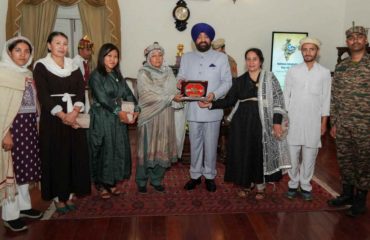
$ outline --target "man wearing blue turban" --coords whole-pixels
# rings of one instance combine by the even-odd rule
[[[216,191],[216,185],[214,179],[217,173],[216,170],[217,146],[221,120],[223,116],[223,109],[211,110],[199,107],[197,101],[191,101],[188,105],[186,116],[189,126],[189,132],[191,159],[190,175],[191,179],[183,186],[187,190],[191,190],[201,183],[201,177],[205,176],[206,189],[211,192]],[[232,80],[229,63],[226,55],[211,49],[211,43],[215,36],[215,31],[212,26],[205,23],[199,23],[194,25],[191,31],[191,35],[196,47],[195,51],[186,53],[182,57],[179,72],[177,78],[180,82],[183,80],[202,80],[208,81],[207,96],[207,103],[225,96],[232,84]]]

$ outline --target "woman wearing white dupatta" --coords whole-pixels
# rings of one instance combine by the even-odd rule
[[[255,48],[249,48],[245,54],[245,60],[247,72],[237,78],[227,95],[224,99],[219,99],[211,103],[199,102],[200,107],[207,107],[214,109],[226,108],[231,106],[238,105],[230,124],[230,131],[228,143],[228,156],[224,179],[227,182],[232,182],[240,187],[239,196],[244,198],[256,185],[257,189],[255,197],[258,201],[265,197],[265,182],[276,182],[280,180],[282,176],[282,170],[290,167],[290,160],[287,143],[285,137],[286,132],[282,130],[286,120],[287,113],[285,109],[283,94],[278,81],[273,73],[263,70],[262,66],[264,59],[261,49]]]
[[[0,63],[0,123],[2,131],[2,144],[0,160],[0,174],[1,178],[0,189],[2,204],[2,217],[4,225],[14,231],[21,231],[27,229],[27,227],[20,217],[37,218],[42,216],[42,212],[32,209],[29,191],[29,182],[36,182],[40,180],[40,165],[37,127],[36,94],[34,85],[32,79],[32,74],[27,67],[32,63],[32,57],[33,47],[30,41],[26,38],[19,36],[11,39],[7,41],[3,50]],[[15,181],[18,194],[14,198],[14,185]]]
[[[139,105],[141,112],[138,119],[138,159],[136,169],[136,182],[140,193],[147,193],[146,185],[149,177],[150,183],[156,191],[162,192],[165,190],[162,184],[162,181],[166,170],[173,162],[177,161],[177,152],[174,113],[175,101],[180,101],[179,95],[176,95],[177,91],[175,78],[171,68],[163,64],[164,49],[156,42],[146,48],[144,53],[146,57],[146,61],[143,66],[139,71],[137,79],[138,83]]]

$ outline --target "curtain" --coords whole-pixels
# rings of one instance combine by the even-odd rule
[[[78,3],[80,11],[84,34],[88,35],[91,40],[95,43],[95,49],[99,49],[104,42],[111,42],[121,49],[121,39],[120,10],[117,0],[8,0],[8,7],[6,25],[6,38],[7,40],[21,33],[23,35],[30,38],[34,45],[37,52],[35,56],[35,60],[45,55],[47,46],[46,41],[47,36],[51,31],[54,25],[57,8],[58,5],[69,6]],[[43,45],[36,45],[36,42],[43,42]],[[103,31],[97,31],[98,26]],[[41,37],[37,39],[36,34]],[[39,51],[40,46],[43,50]],[[22,14],[28,14],[27,17]],[[23,8],[28,9],[23,11]],[[50,11],[45,9],[50,8]],[[56,9],[54,10],[54,5]]]
[[[54,25],[56,17],[58,6],[55,2],[51,1],[44,1],[43,3],[38,5],[24,4],[21,11],[22,15],[20,22],[20,31],[22,35],[30,39],[34,46],[34,59],[35,61],[45,56],[47,52],[47,41],[48,35],[52,32]]]
[[[82,24],[83,32],[82,36],[87,35],[94,43],[94,51],[98,51],[103,44],[110,41],[109,27],[107,21],[106,22],[107,16],[107,12],[105,7],[101,6],[95,7],[90,5],[85,1],[81,1],[78,5],[79,10]],[[92,57],[92,64],[95,68],[97,60],[97,53],[94,53]]]

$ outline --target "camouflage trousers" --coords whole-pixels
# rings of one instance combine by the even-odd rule
[[[351,124],[351,126],[337,126],[336,142],[337,148],[337,158],[339,165],[343,184],[354,185],[356,188],[364,190],[370,190],[370,138],[369,129],[359,129],[357,124]]]

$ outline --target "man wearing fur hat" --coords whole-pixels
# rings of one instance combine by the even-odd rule
[[[288,183],[289,189],[285,196],[291,199],[296,198],[298,188],[303,199],[308,201],[312,199],[312,187],[310,183],[314,172],[315,161],[317,156],[318,150],[321,146],[321,136],[326,132],[327,124],[330,108],[331,75],[329,70],[321,65],[316,61],[319,53],[321,43],[317,38],[306,37],[300,41],[300,49],[304,62],[291,68],[286,75],[284,92],[286,105],[288,111],[289,121],[289,129],[287,137],[288,142],[292,168],[288,170],[290,180]],[[299,161],[302,154],[302,162]]]
[[[347,205],[352,205],[347,214],[354,217],[364,213],[366,209],[367,192],[370,187],[370,104],[370,56],[365,49],[368,45],[367,32],[365,28],[361,26],[354,26],[346,31],[346,43],[350,52],[350,56],[337,65],[335,70],[332,89],[331,112],[331,120],[332,128],[330,134],[336,139],[337,151],[337,158],[340,168],[342,185],[343,189],[341,195],[328,201],[328,204],[335,207]]]
[[[216,170],[217,146],[221,120],[223,116],[223,110],[211,110],[199,107],[196,101],[188,102],[188,108],[186,116],[189,126],[189,136],[191,148],[191,156],[190,179],[184,187],[187,190],[191,190],[201,183],[201,177],[205,176],[206,189],[211,192],[216,191],[216,185],[214,179],[217,173]],[[194,25],[191,31],[192,38],[196,47],[195,51],[186,53],[182,57],[179,72],[177,78],[179,81],[184,80],[208,80],[207,99],[209,102],[225,96],[232,84],[232,79],[228,60],[226,55],[211,49],[211,43],[215,36],[215,32],[212,26],[205,23],[199,23]]]

